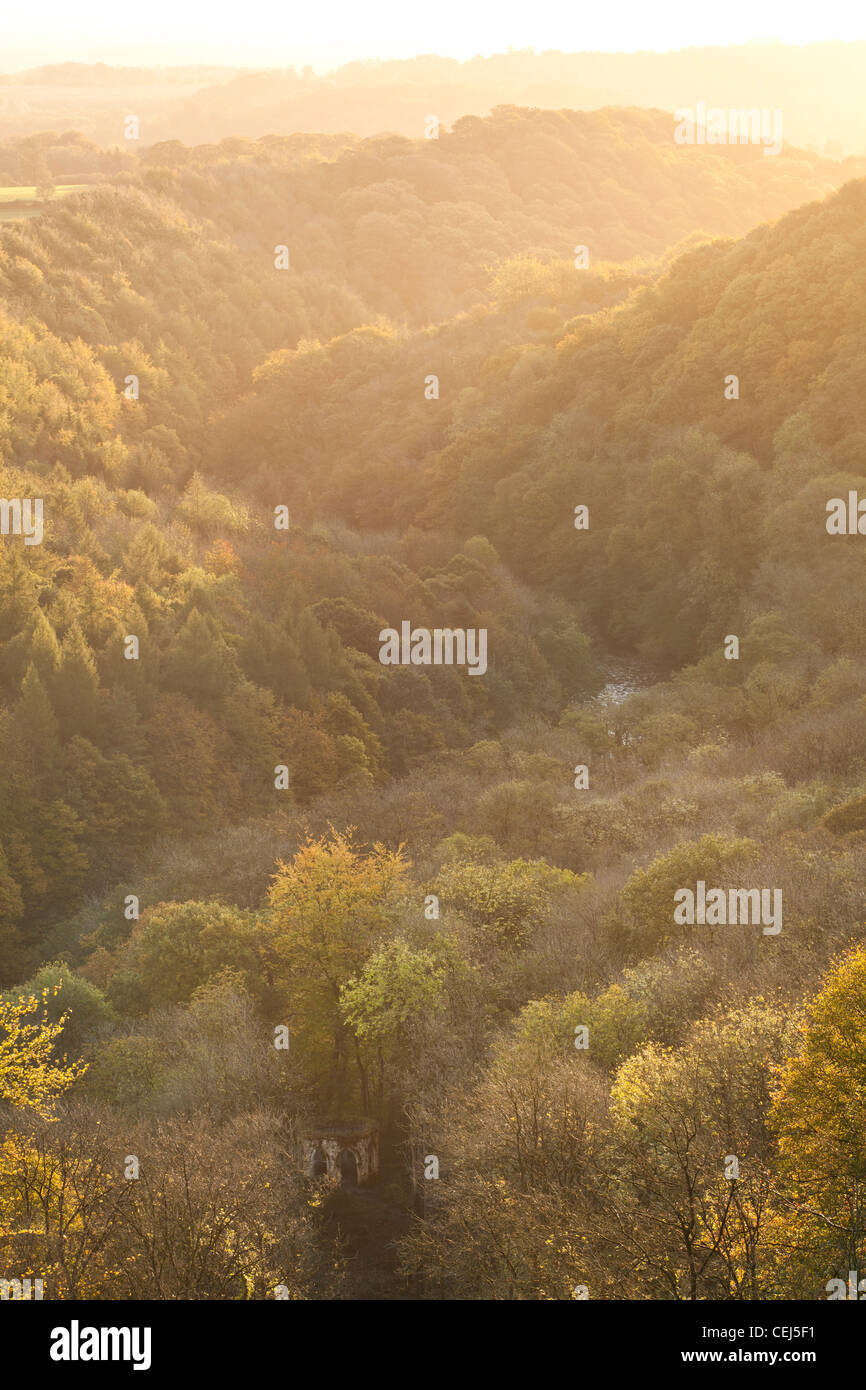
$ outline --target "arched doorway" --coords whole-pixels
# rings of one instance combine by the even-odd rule
[[[358,1181],[358,1166],[356,1157],[353,1151],[349,1149],[343,1149],[339,1157],[339,1166],[341,1181],[344,1186],[356,1186]]]
[[[328,1169],[327,1156],[320,1145],[313,1152],[311,1162],[311,1174],[314,1179],[320,1179],[327,1176]]]

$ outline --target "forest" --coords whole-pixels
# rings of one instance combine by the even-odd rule
[[[669,112],[616,104],[589,111],[493,103],[491,114],[464,114],[434,137],[332,128],[110,146],[79,130],[1,134],[0,184],[86,186],[0,227],[0,493],[42,502],[45,537],[32,546],[0,515],[0,1267],[44,1280],[51,1299],[816,1300],[866,1262],[866,669],[858,499],[866,496],[866,154],[676,145]],[[363,1123],[379,1135],[377,1181],[355,1189],[297,1161],[306,1136]],[[403,626],[485,634],[486,670],[382,659],[383,633]],[[779,931],[751,920],[676,919],[677,892],[778,893]],[[830,528],[833,498],[855,525]]]
[[[303,132],[373,136],[386,132],[419,138],[431,112],[447,127],[466,115],[485,117],[498,105],[591,111],[610,106],[672,109],[690,105],[699,93],[715,93],[721,106],[752,107],[756,90],[764,94],[760,104],[784,109],[788,139],[795,145],[835,156],[862,155],[866,139],[862,86],[866,39],[851,35],[848,40],[732,42],[726,46],[684,45],[668,51],[562,51],[564,46],[512,45],[507,52],[476,53],[464,59],[430,51],[406,58],[365,57],[330,67],[299,61],[287,66],[276,57],[265,66],[249,67],[231,53],[219,64],[173,62],[155,67],[139,62],[54,61],[13,71],[7,53],[0,58],[0,138],[74,129],[106,148],[122,144],[124,116],[131,111],[140,113],[147,144],[174,138],[190,145],[269,133],[282,136]]]

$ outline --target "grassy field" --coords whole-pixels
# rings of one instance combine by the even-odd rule
[[[73,193],[86,191],[93,185],[85,184],[56,185],[53,199],[38,198],[36,186],[0,186],[0,221],[21,220],[36,216],[53,200]]]
[[[36,186],[5,186],[0,188],[0,204],[11,202],[36,200],[37,196]],[[55,189],[55,196],[64,196],[74,192],[86,191],[92,185],[84,184],[68,184],[66,185],[57,185]]]

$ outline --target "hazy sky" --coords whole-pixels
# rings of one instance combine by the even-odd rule
[[[273,67],[310,64],[320,71],[356,58],[401,57],[432,52],[461,58],[526,47],[572,51],[666,49],[772,39],[801,43],[813,40],[866,38],[866,9],[861,0],[663,0],[612,0],[598,5],[571,0],[336,0],[300,5],[289,0],[19,0],[0,0],[7,13],[15,6],[15,17],[0,17],[0,72],[43,63],[71,60],[145,65],[199,62]]]

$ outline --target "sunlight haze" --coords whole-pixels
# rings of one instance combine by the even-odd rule
[[[144,6],[121,6],[110,0],[86,0],[73,7],[64,0],[42,0],[3,22],[0,72],[63,61],[102,62],[131,65],[207,63],[235,66],[311,66],[321,72],[352,60],[408,57],[427,52],[464,59],[514,48],[559,49],[567,52],[665,50],[696,46],[780,41],[793,44],[866,37],[866,19],[861,8],[838,0],[818,6],[773,1],[758,7],[746,0],[715,6],[697,6],[684,0],[658,7],[636,2],[596,7],[568,7],[550,0],[528,6],[512,0],[488,10],[447,0],[434,6],[383,0],[367,7],[341,0],[323,7],[276,6],[269,0],[253,0],[241,6],[218,1],[205,20],[169,0],[151,0]]]

